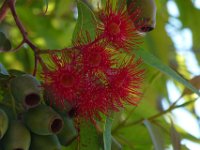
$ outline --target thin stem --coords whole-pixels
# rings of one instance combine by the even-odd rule
[[[25,29],[18,16],[17,15],[15,7],[15,0],[9,0],[8,3],[8,5],[11,11],[13,17],[17,26],[21,33],[23,37],[23,41],[22,42],[17,48],[17,49],[23,45],[25,43],[27,43],[34,52],[34,62],[35,62],[33,74],[35,76],[37,71],[38,61],[37,59],[40,57],[38,54],[39,49],[29,40],[28,35]]]
[[[37,72],[38,61],[37,56],[38,55],[34,55],[34,65],[35,63],[34,67],[33,76],[35,76]]]
[[[46,65],[42,59],[41,57],[37,57],[37,58],[41,65],[44,70],[48,70],[47,66]]]
[[[197,99],[191,100],[193,101],[186,102],[182,104],[178,105],[176,105],[181,98],[181,96],[167,109],[166,110],[154,115],[147,118],[143,118],[133,122],[125,124],[123,121],[122,124],[118,125],[115,129],[114,128],[112,132],[113,134],[119,130],[120,128],[125,127],[131,126],[143,123],[144,120],[147,119],[150,121],[153,121],[158,118],[172,111],[173,110],[177,109],[178,108],[183,107],[195,102]],[[126,121],[124,122],[127,122],[127,119],[125,119]]]
[[[9,2],[9,7],[11,11],[13,17],[15,21],[17,26],[18,26],[18,28],[20,31],[23,37],[25,43],[26,43],[31,47],[34,52],[38,51],[37,47],[30,41],[27,35],[27,33],[19,18],[16,13],[15,5],[15,1],[13,0],[9,0],[8,4]]]
[[[69,48],[67,47],[62,49],[52,50],[48,49],[44,50],[39,50],[38,53],[39,55],[46,54],[50,54],[59,53],[63,51],[68,51],[76,49],[82,49],[82,48],[81,44],[76,46],[70,47]],[[103,37],[99,37],[97,38],[93,41],[86,46],[88,46],[92,45],[100,41]]]
[[[11,52],[15,52],[19,50],[23,45],[24,44],[24,40],[23,39],[17,47],[10,50]]]
[[[18,27],[25,41],[26,38],[27,40],[27,33],[21,22],[18,17],[16,13],[15,6],[15,1],[14,0],[10,0],[8,1],[9,7],[10,9],[13,17],[16,23],[16,24]]]
[[[176,101],[167,109],[166,110],[154,115],[150,117],[146,118],[147,119],[151,121],[157,119],[157,118],[166,114],[169,112],[171,112],[171,111],[176,109],[190,104],[196,101],[197,100],[192,100],[194,101],[184,103],[179,105],[176,105],[177,101]],[[126,126],[130,126],[138,124],[143,123],[144,119],[139,119],[141,120],[138,120],[134,122],[124,125]]]

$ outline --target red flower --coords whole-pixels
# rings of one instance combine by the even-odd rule
[[[101,119],[100,114],[103,114],[102,113],[107,115],[110,110],[113,111],[117,111],[127,102],[133,105],[137,105],[140,99],[141,94],[140,89],[141,84],[143,79],[144,70],[139,68],[141,63],[141,60],[134,62],[134,58],[133,56],[129,62],[124,64],[119,68],[110,68],[106,70],[106,73],[100,72],[96,72],[95,76],[93,76],[93,80],[91,83],[91,80],[86,83],[82,92],[80,93],[79,98],[76,102],[76,110],[77,116],[80,116],[93,121],[96,119],[94,118]]]
[[[102,31],[102,35],[105,39],[106,37],[106,42],[110,43],[117,48],[117,49],[122,48],[127,51],[131,50],[134,47],[141,43],[141,38],[136,28],[133,23],[133,20],[137,20],[139,15],[139,10],[137,9],[129,15],[127,10],[126,9],[126,0],[122,0],[122,1],[119,5],[119,1],[116,5],[121,7],[113,9],[112,6],[111,0],[107,0],[107,2],[105,8],[100,12],[99,16],[102,23],[99,26],[99,30]]]
[[[67,58],[66,54],[62,53],[61,57],[59,59],[59,56],[55,55],[51,55],[51,59],[54,65],[55,66],[51,69],[43,69],[43,77],[45,81],[43,85],[45,88],[50,89],[54,96],[55,96],[56,104],[61,105],[63,105],[65,100],[69,101],[70,102],[75,98],[76,98],[80,88],[82,84],[82,77],[80,68],[78,68],[76,62]]]
[[[118,69],[113,69],[106,73],[108,74],[109,88],[108,92],[109,92],[113,102],[118,107],[123,107],[123,102],[127,102],[133,104],[133,105],[137,105],[137,104],[140,99],[141,93],[140,91],[141,87],[140,87],[143,80],[144,69],[139,69],[140,63],[141,65],[141,61],[140,59],[136,62],[135,63],[133,58],[128,62],[130,63],[124,64],[125,65]]]
[[[113,63],[112,56],[113,54],[107,49],[106,48],[103,44],[99,43],[94,43],[96,44],[88,45],[84,46],[81,51],[83,64],[83,70],[87,73],[94,73],[100,70],[103,71],[108,70],[106,69],[110,68]]]
[[[102,87],[97,85],[93,85],[89,87],[91,88],[87,88],[87,90],[82,90],[84,91],[80,94],[79,101],[78,99],[76,105],[77,111],[77,115],[93,121],[95,121],[95,119],[99,119],[101,118],[100,115],[101,113],[106,114],[108,113],[109,107],[109,102],[110,102],[107,95],[108,95],[107,91],[106,90],[102,85]]]

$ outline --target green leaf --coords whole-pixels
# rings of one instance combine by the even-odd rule
[[[94,40],[96,33],[96,20],[95,16],[93,12],[84,2],[80,1],[79,0],[77,4],[78,10],[78,18],[76,26],[74,31],[72,40],[75,41],[76,41],[77,37],[81,34],[85,35],[85,34],[87,31],[90,35],[91,40]],[[85,38],[87,38],[86,36]]]
[[[137,56],[141,57],[145,63],[159,70],[165,74],[173,78],[184,85],[195,93],[199,95],[200,97],[200,95],[199,91],[195,88],[187,81],[179,75],[173,70],[171,68],[164,64],[157,58],[149,52],[145,50],[141,49],[139,50],[133,52],[135,52]]]
[[[100,148],[99,136],[95,127],[91,122],[87,122],[83,120],[82,119],[80,126],[80,150],[99,150]]]
[[[147,128],[150,135],[155,148],[155,150],[162,150],[164,149],[162,136],[160,134],[159,130],[152,124],[148,120],[144,120],[143,124],[144,122],[144,124]]]
[[[104,150],[111,150],[112,138],[111,132],[112,124],[112,118],[108,116],[107,118],[106,116],[106,121],[104,129],[103,137],[104,145]]]
[[[6,37],[3,32],[0,32],[0,52],[5,52],[10,50],[11,48],[11,43],[10,42]]]

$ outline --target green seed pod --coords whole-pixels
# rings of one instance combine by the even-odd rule
[[[31,142],[31,138],[30,133],[26,127],[19,121],[15,121],[17,120],[13,121],[12,121],[9,126],[8,130],[5,135],[3,139],[2,140],[2,145],[4,150],[29,150],[29,147]]]
[[[60,133],[57,134],[59,140],[61,144],[66,146],[70,144],[78,135],[77,129],[75,127],[72,119],[68,117],[63,117],[64,125],[64,126]]]
[[[24,121],[28,128],[34,133],[40,135],[48,135],[55,134],[61,131],[63,127],[63,121],[59,114],[52,109],[51,107],[44,105],[40,105],[34,108],[29,109],[24,115]]]
[[[127,0],[127,3],[130,15],[131,15],[131,11],[132,13],[135,9],[139,9],[140,11],[139,18],[135,20],[134,19],[134,23],[136,27],[139,31],[144,32],[148,32],[154,29],[156,25],[156,9],[157,11],[155,0]]]
[[[58,139],[56,135],[42,135],[32,134],[31,137],[32,138],[31,143],[30,150],[61,150],[61,144],[60,144]]]
[[[31,75],[27,74],[23,74],[25,75],[22,75],[12,79],[10,83],[10,86],[12,94],[16,101],[24,105],[26,109],[27,108],[31,108],[37,106],[40,102],[40,84],[38,80],[36,80],[36,78]]]
[[[8,124],[9,120],[8,122],[8,117],[6,113],[5,114],[4,110],[0,109],[0,139],[2,139],[2,138],[6,132],[8,128]]]

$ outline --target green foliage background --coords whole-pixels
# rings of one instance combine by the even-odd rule
[[[157,22],[156,29],[144,36],[144,44],[140,47],[146,51],[141,53],[140,52],[136,53],[144,59],[146,71],[145,80],[143,88],[144,95],[138,107],[127,106],[125,109],[118,113],[114,114],[112,129],[112,134],[121,144],[124,150],[149,150],[153,149],[160,150],[166,149],[170,147],[175,150],[183,149],[191,149],[181,144],[181,139],[186,139],[200,144],[200,140],[186,131],[181,126],[177,126],[172,114],[171,111],[153,119],[150,117],[163,111],[162,105],[161,105],[164,98],[170,103],[170,101],[166,87],[167,81],[172,80],[180,91],[184,91],[185,85],[191,87],[184,79],[188,80],[192,78],[193,75],[189,72],[184,58],[177,53],[173,42],[167,32],[165,27],[169,22],[170,15],[167,10],[167,0],[156,0],[157,8]],[[46,6],[45,1],[37,0],[18,0],[16,4],[17,13],[28,32],[30,39],[39,47],[43,49],[61,49],[69,45],[70,47],[77,20],[77,14],[76,2],[71,0],[48,0],[48,12],[44,15],[43,13]],[[193,38],[193,47],[191,51],[193,51],[195,55],[196,59],[200,64],[200,57],[198,51],[200,48],[200,35],[199,31],[200,21],[200,10],[194,6],[192,0],[175,0],[179,10],[180,16],[176,18],[181,21],[182,25],[180,29],[187,28],[191,30]],[[0,62],[8,69],[14,69],[23,70],[29,73],[32,73],[34,64],[34,59],[32,51],[25,44],[19,51],[15,52],[0,53]],[[0,31],[5,33],[7,37],[11,42],[13,49],[21,42],[22,38],[9,11],[4,21],[0,25]],[[193,94],[187,94],[183,98],[183,103],[189,104],[182,106],[186,109],[196,118],[197,122],[199,117],[194,110],[194,103],[192,103],[196,96]],[[97,1],[93,0],[88,0],[86,6],[79,6],[83,13],[87,13],[87,8],[84,11],[84,7],[89,7],[97,11],[96,7]],[[82,27],[91,29],[88,14],[82,16],[83,23],[80,25]],[[73,145],[67,148],[68,150],[73,149]],[[158,58],[159,60],[155,61],[154,57]],[[176,73],[170,70],[171,67]],[[182,78],[176,75],[179,74]],[[2,0],[1,0],[0,5],[2,4]],[[79,12],[79,18],[81,13]],[[89,132],[91,130],[85,130]],[[86,138],[85,142],[88,142]]]

